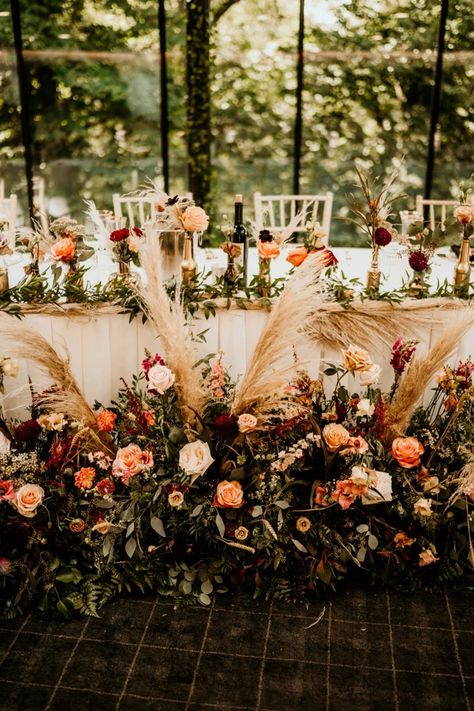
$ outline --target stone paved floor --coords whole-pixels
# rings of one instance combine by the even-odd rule
[[[473,595],[456,593],[433,595],[419,593],[407,595],[354,588],[328,602],[315,602],[309,608],[252,600],[245,596],[218,598],[210,608],[175,608],[163,599],[124,599],[106,606],[102,618],[67,622],[44,622],[35,615],[15,622],[0,622],[0,710],[5,711],[113,711],[344,711],[469,711],[474,697],[474,634]]]

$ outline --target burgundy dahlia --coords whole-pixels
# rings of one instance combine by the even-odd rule
[[[216,416],[213,421],[213,425],[218,432],[223,435],[229,435],[234,432],[236,427],[237,419],[234,415],[228,413],[224,413]]]
[[[374,237],[374,242],[379,246],[385,246],[389,244],[392,240],[392,236],[389,230],[383,227],[379,227],[375,230]]]
[[[15,432],[15,437],[17,441],[28,444],[32,444],[36,441],[42,430],[41,426],[38,423],[36,419],[31,419],[21,423],[21,424],[16,427]]]
[[[410,254],[409,263],[412,269],[417,272],[422,272],[427,268],[429,261],[427,256],[424,252],[420,251],[415,251]]]

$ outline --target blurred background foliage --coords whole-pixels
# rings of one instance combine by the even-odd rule
[[[161,179],[157,0],[23,0],[21,4],[25,58],[30,76],[35,174],[44,176],[51,215],[70,213],[80,218],[83,210],[82,196],[94,199],[100,208],[110,208],[112,193],[129,191],[151,179]],[[354,160],[382,175],[399,165],[400,181],[407,196],[400,209],[414,208],[414,195],[423,191],[440,3],[429,0],[306,0],[302,192],[335,191],[335,217],[344,217],[346,197],[354,182]],[[250,207],[253,192],[292,193],[298,14],[298,0],[211,0],[211,12],[222,13],[211,32],[212,189],[216,223],[231,210],[234,192],[243,192]],[[452,0],[449,7],[440,126],[438,134],[433,197],[448,197],[473,171],[474,14],[471,0]],[[20,129],[18,87],[8,0],[0,0],[0,172],[8,192],[16,192],[26,213],[23,153]],[[186,0],[167,0],[171,192],[186,190],[186,79],[185,74]],[[364,239],[348,222],[334,221],[330,240],[337,244],[363,245]]]

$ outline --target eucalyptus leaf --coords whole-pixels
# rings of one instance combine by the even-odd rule
[[[160,518],[155,516],[152,516],[150,520],[150,524],[154,531],[160,536],[165,538],[166,536],[165,530],[162,522]]]
[[[216,514],[215,521],[221,538],[225,538],[225,525],[223,520],[218,511]]]
[[[129,558],[132,558],[135,552],[137,547],[137,543],[134,537],[132,537],[127,540],[125,547],[125,550]]]

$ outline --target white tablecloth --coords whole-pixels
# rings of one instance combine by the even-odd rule
[[[140,317],[129,322],[129,316],[115,312],[109,307],[103,311],[91,311],[68,319],[66,304],[65,310],[52,314],[30,313],[24,319],[61,352],[69,352],[73,372],[89,401],[97,400],[108,406],[121,384],[121,378],[130,379],[132,374],[139,371],[145,349],[160,353],[160,343],[150,324],[142,324]],[[217,316],[206,321],[202,317],[195,320],[194,329],[195,333],[205,331],[206,343],[196,343],[196,359],[211,353],[224,352],[226,362],[235,378],[243,373],[251,355],[267,317],[265,310],[218,310]],[[29,400],[28,374],[37,386],[42,386],[31,364],[23,363],[19,377],[5,379],[6,392],[4,409],[8,415],[24,417]],[[341,267],[347,277],[358,276],[363,282],[370,259],[370,251],[361,249],[335,249]],[[380,266],[388,275],[387,288],[392,288],[399,284],[405,269],[404,261],[397,256],[394,251],[385,253]],[[455,263],[444,256],[435,259],[432,279],[451,278]],[[103,279],[110,270],[111,263],[107,255],[102,255],[90,273],[91,281]],[[474,353],[474,328],[461,342],[453,360]],[[338,353],[329,352],[314,345],[312,371],[317,371],[321,360],[332,360],[339,357]],[[436,327],[418,334],[425,349],[436,336]],[[210,267],[225,263],[224,255],[214,252],[208,253],[208,263]],[[274,276],[285,272],[288,266],[281,257],[272,267]],[[388,386],[392,376],[387,363],[381,385]],[[15,264],[10,267],[10,280],[21,273],[21,265]],[[256,255],[251,251],[251,264],[256,265]],[[376,356],[381,359],[387,356],[386,352]]]

